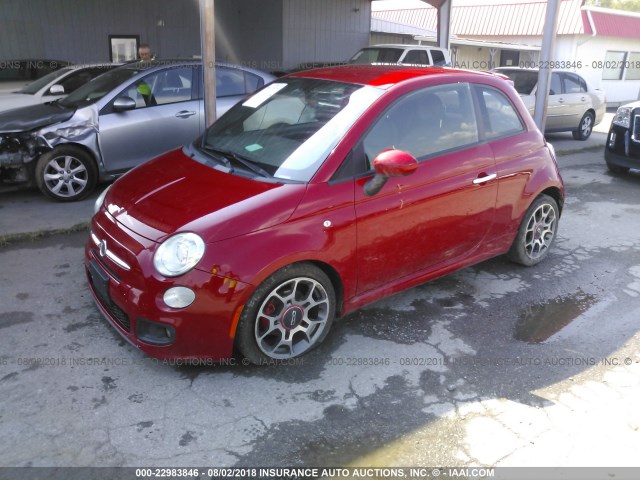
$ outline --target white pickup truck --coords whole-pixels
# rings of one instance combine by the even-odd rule
[[[373,64],[377,65],[394,64],[409,66],[451,66],[451,60],[449,51],[445,49],[433,46],[401,44],[380,44],[367,47],[360,50],[350,59],[348,63],[353,64]]]

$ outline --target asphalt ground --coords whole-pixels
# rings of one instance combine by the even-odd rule
[[[499,257],[378,302],[337,321],[324,344],[292,365],[246,366],[239,359],[226,365],[195,367],[154,361],[124,342],[102,318],[89,293],[83,268],[83,246],[88,233],[73,226],[87,220],[67,213],[67,205],[48,203],[72,229],[57,223],[51,232],[6,233],[7,215],[24,205],[48,219],[35,191],[0,196],[0,230],[5,236],[0,262],[0,466],[376,466],[605,467],[604,479],[613,476],[612,467],[640,467],[640,409],[640,209],[638,205],[640,174],[610,175],[606,170],[601,149],[597,147],[558,157],[567,188],[567,203],[561,219],[558,239],[550,256],[535,268],[522,268]],[[32,220],[30,214],[13,214],[22,225]],[[90,199],[76,209],[90,215]],[[552,140],[560,152],[561,138]]]

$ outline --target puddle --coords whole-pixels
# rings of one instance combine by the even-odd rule
[[[514,335],[516,339],[530,343],[541,343],[566,326],[596,303],[597,297],[579,290],[574,294],[555,298],[540,304],[529,305],[524,308],[516,325]]]

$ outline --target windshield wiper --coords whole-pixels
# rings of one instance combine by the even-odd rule
[[[260,176],[265,177],[273,177],[273,176],[250,160],[243,157],[232,151],[221,149],[217,149],[209,147],[202,147],[207,151],[215,154],[222,155],[224,159],[227,162],[226,167],[231,168],[230,164],[229,159],[232,159],[243,166],[247,169],[255,173]]]
[[[210,147],[201,146],[200,149],[209,155],[208,156],[216,161],[221,164],[232,172],[233,168],[229,159],[224,156],[218,151],[214,149],[208,148]]]

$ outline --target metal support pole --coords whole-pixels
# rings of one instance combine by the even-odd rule
[[[549,65],[554,60],[555,52],[555,43],[560,5],[560,0],[547,0],[544,30],[540,58],[540,66]],[[539,68],[534,115],[534,120],[539,129],[543,132],[545,127],[551,72],[551,68]]]
[[[215,21],[214,0],[200,0],[201,47],[204,79],[204,89],[205,125],[207,127],[211,125],[216,119],[216,94],[215,49]]]
[[[451,14],[452,0],[445,0],[437,9],[437,46],[448,50],[450,46],[450,32]]]

